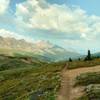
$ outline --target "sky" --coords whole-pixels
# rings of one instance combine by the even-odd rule
[[[7,37],[13,37],[17,39],[25,39],[25,40],[30,42],[43,41],[48,41],[52,43],[60,46],[66,49],[67,50],[74,50],[80,53],[84,53],[89,49],[93,52],[100,52],[99,41],[100,43],[100,8],[99,3],[100,5],[100,0],[0,0],[0,36]]]

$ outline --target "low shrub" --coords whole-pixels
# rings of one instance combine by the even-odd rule
[[[99,84],[100,82],[100,72],[92,72],[90,73],[86,73],[80,74],[80,75],[76,77],[75,81],[75,85],[81,85],[85,86],[91,84]]]

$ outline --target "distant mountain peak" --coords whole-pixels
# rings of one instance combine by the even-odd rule
[[[49,41],[40,40],[36,42],[35,43],[36,47],[43,48],[52,48],[53,47],[53,43],[52,45]]]

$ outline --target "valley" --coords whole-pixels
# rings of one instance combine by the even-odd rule
[[[88,51],[88,55],[87,56],[79,54],[80,53],[72,52],[68,51],[60,47],[44,41],[35,44],[27,42],[24,40],[17,40],[13,38],[9,38],[9,39],[1,37],[2,42],[0,45],[0,100],[91,100],[89,99],[93,93],[94,97],[92,98],[99,98],[99,97],[96,92],[95,88],[99,86],[99,82],[96,83],[97,85],[91,83],[93,80],[87,85],[85,86],[81,83],[77,83],[82,81],[81,76],[82,73],[88,75],[87,72],[99,72],[100,70],[100,62],[99,53],[91,54],[89,49]],[[90,95],[87,95],[87,91],[88,85],[93,85],[91,88],[94,92],[89,91]],[[85,79],[84,80],[86,85],[90,79],[85,81]],[[76,78],[80,76],[79,80]],[[97,73],[92,74],[95,76],[96,74]],[[89,78],[87,75],[87,79]],[[100,91],[97,92],[100,93]],[[99,79],[99,74],[98,77]]]
[[[23,39],[19,40],[14,38],[8,38],[0,37],[0,51],[1,51],[0,53],[12,55],[24,56],[25,55],[30,56],[43,60],[53,62],[68,60],[69,58],[70,57],[75,59],[81,56],[82,55],[78,53],[73,51],[74,52],[66,50],[63,48],[53,44],[47,41],[39,41],[34,43],[28,42]]]

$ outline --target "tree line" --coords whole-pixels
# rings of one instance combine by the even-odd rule
[[[93,59],[92,58],[91,52],[92,51],[88,50],[87,55],[84,59],[84,61],[88,61]],[[69,62],[72,62],[73,61],[72,58],[69,58]],[[80,61],[81,59],[82,58],[77,59]]]

